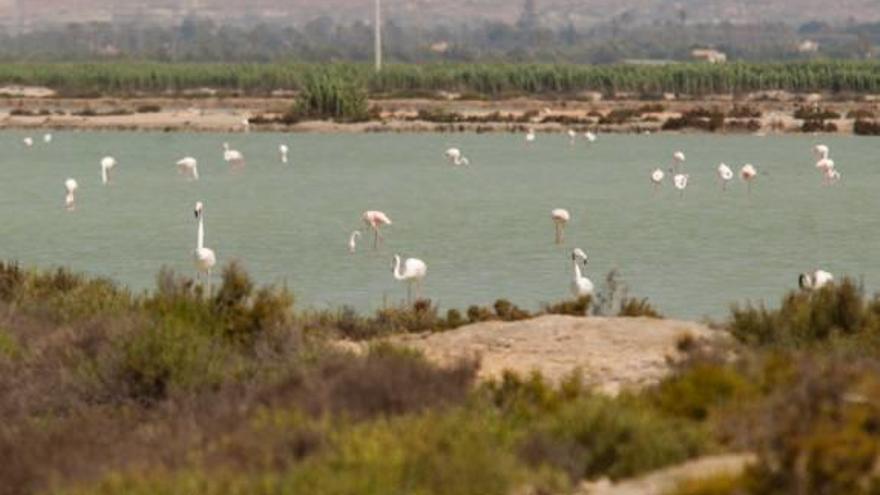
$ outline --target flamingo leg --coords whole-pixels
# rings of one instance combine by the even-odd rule
[[[379,233],[378,228],[374,227],[373,226],[374,235],[373,250],[378,249],[379,237]]]
[[[558,222],[555,227],[555,243],[558,244],[562,244],[562,228],[561,226]]]

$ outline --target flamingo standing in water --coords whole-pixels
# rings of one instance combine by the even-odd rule
[[[572,145],[574,145],[577,137],[577,132],[573,129],[568,129],[567,134],[569,138],[571,146]]]
[[[382,239],[383,239],[380,233],[380,227],[384,225],[392,226],[392,221],[384,212],[372,210],[363,212],[362,219],[369,229],[373,229],[374,237],[373,249],[377,249]]]
[[[673,167],[677,172],[686,160],[685,153],[681,151],[677,151],[673,153],[674,167]]]
[[[552,210],[551,217],[555,225],[555,244],[562,244],[564,240],[564,230],[566,225],[570,220],[571,216],[568,210],[559,208]]]
[[[673,183],[676,189],[680,191],[681,198],[683,197],[685,189],[687,188],[689,179],[689,174],[684,174],[680,173],[674,175],[673,179]]]
[[[831,168],[826,169],[824,173],[824,181],[826,185],[831,185],[839,181],[842,175],[833,167],[829,167]]]
[[[66,192],[65,201],[65,206],[68,211],[73,211],[75,208],[76,199],[75,198],[75,193],[78,188],[78,184],[76,180],[72,178],[68,178],[65,182],[65,188]]]
[[[201,280],[202,275],[206,275],[209,286],[210,287],[211,276],[212,270],[216,264],[216,256],[214,251],[204,245],[205,230],[204,225],[204,210],[203,203],[200,201],[196,203],[194,211],[195,216],[198,221],[197,242],[196,248],[193,252],[194,263],[197,270],[197,277]]]
[[[526,142],[530,143],[535,141],[536,139],[536,134],[534,130],[535,129],[529,128],[525,137]]]
[[[575,298],[590,296],[594,295],[594,285],[592,281],[583,274],[580,263],[583,262],[583,270],[585,273],[588,260],[586,253],[579,248],[575,248],[572,252],[571,258],[573,263],[573,278],[571,284],[571,292]]]
[[[469,160],[462,153],[459,148],[452,147],[446,150],[445,153],[446,158],[453,164],[457,166],[465,165],[469,165]]]
[[[799,275],[799,287],[804,290],[816,290],[820,289],[828,284],[833,282],[833,275],[829,272],[820,269],[810,273],[803,273]]]
[[[350,254],[354,254],[356,252],[358,239],[361,237],[361,231],[356,230],[351,233],[348,244]]]
[[[29,137],[25,137],[22,141],[23,141],[23,144],[27,147],[32,147],[34,143],[33,138]]]
[[[110,156],[106,156],[100,161],[102,182],[105,186],[110,183],[112,170],[118,165],[116,159]]]
[[[197,160],[193,157],[185,157],[176,163],[178,169],[178,173],[187,177],[193,180],[199,180],[198,165]]]
[[[395,254],[392,266],[392,272],[395,280],[407,283],[407,303],[412,304],[412,286],[416,285],[416,294],[417,300],[421,299],[422,283],[427,273],[427,266],[422,260],[415,258],[409,258],[402,262],[400,255]]]
[[[745,164],[740,171],[740,178],[747,183],[749,193],[751,193],[751,184],[757,175],[757,171],[755,167],[751,164]]]
[[[288,163],[288,156],[289,148],[286,144],[282,144],[280,145],[279,146],[279,152],[281,157],[281,161],[284,165]]]
[[[53,135],[50,133],[46,133],[45,135],[44,133],[43,139],[44,143],[48,144],[52,142],[53,138]]]
[[[589,143],[594,143],[597,139],[597,135],[592,132],[588,131],[584,133],[584,136],[588,142]]]
[[[237,168],[241,167],[245,165],[245,161],[244,156],[239,150],[231,149],[229,143],[223,142],[224,154],[224,160],[232,166]]]
[[[665,173],[660,168],[656,168],[651,174],[651,180],[654,185],[654,190],[656,191],[663,181],[665,177]]]
[[[718,166],[717,171],[718,177],[721,182],[722,190],[726,190],[728,182],[733,179],[734,175],[733,171],[727,164],[722,163]]]

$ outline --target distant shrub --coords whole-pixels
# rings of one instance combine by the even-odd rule
[[[370,116],[367,95],[366,82],[354,71],[350,71],[346,74],[341,74],[342,67],[337,70],[332,69],[311,71],[303,77],[301,90],[297,98],[295,109],[295,113],[299,118],[326,119],[343,122],[356,122],[368,120]]]
[[[757,119],[761,117],[762,113],[760,109],[753,107],[749,105],[734,105],[734,107],[728,112],[727,116],[731,118],[742,119]]]
[[[841,115],[836,112],[818,107],[799,106],[794,113],[794,118],[805,120],[815,120],[819,121],[840,119]]]
[[[136,110],[137,113],[157,113],[162,111],[161,105],[156,104],[145,104],[137,106]]]
[[[871,110],[866,108],[860,108],[851,110],[846,114],[846,118],[856,120],[874,119],[875,113]]]
[[[876,136],[880,135],[880,122],[875,121],[871,120],[863,120],[859,119],[854,124],[854,133],[857,135],[861,135]]]
[[[645,298],[641,299],[626,297],[620,302],[620,309],[616,315],[620,317],[638,317],[659,318],[663,317],[655,307]]]
[[[838,128],[836,124],[832,122],[826,122],[822,120],[816,120],[812,119],[810,120],[805,120],[801,127],[801,131],[806,133],[821,132],[828,132],[830,133],[837,132]]]

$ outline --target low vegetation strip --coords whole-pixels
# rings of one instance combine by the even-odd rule
[[[0,63],[0,84],[49,87],[66,96],[129,96],[141,94],[179,94],[207,88],[230,94],[264,95],[276,90],[300,90],[317,75],[329,75],[337,86],[356,84],[373,96],[437,96],[439,92],[453,92],[491,98],[524,95],[576,95],[581,92],[596,91],[608,94],[630,92],[651,95],[670,93],[694,95],[721,94],[774,90],[865,94],[880,93],[880,63],[869,61],[814,61],[816,62],[707,64],[685,63],[656,66],[548,64],[392,64],[376,75],[368,64],[245,63],[231,64],[207,63],[117,62],[92,63]]]
[[[484,383],[477,381],[479,364],[465,357],[445,367],[435,366],[419,352],[374,338],[413,330],[451,331],[424,316],[431,303],[374,317],[296,310],[293,294],[282,287],[257,287],[239,266],[227,266],[216,290],[209,294],[188,279],[163,270],[153,291],[134,294],[110,281],[59,270],[41,271],[0,263],[0,485],[0,494],[352,494],[492,495],[569,493],[586,481],[620,481],[710,455],[753,451],[755,462],[745,470],[691,481],[671,489],[675,494],[875,494],[880,486],[880,406],[880,304],[850,280],[786,295],[777,310],[758,304],[733,308],[730,318],[713,324],[735,336],[708,344],[692,338],[678,338],[671,373],[649,386],[611,396],[598,394],[577,373],[552,381],[538,373],[503,372]],[[600,291],[597,301],[583,300],[547,306],[546,313],[578,313],[581,321],[600,311],[634,311]],[[509,302],[499,302],[491,309],[474,306],[473,318],[532,323]],[[356,327],[368,351],[350,355],[331,343]],[[652,341],[651,329],[674,323],[643,320],[641,340]],[[607,340],[624,339],[622,326],[603,335]]]

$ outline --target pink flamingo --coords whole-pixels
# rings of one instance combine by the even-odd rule
[[[390,225],[393,223],[390,219],[384,212],[372,210],[363,212],[362,219],[366,226],[373,230],[374,234],[374,241],[373,245],[374,249],[377,249],[382,237],[379,230],[382,225]]]
[[[566,224],[571,220],[571,216],[568,210],[559,208],[552,210],[551,217],[556,227],[555,244],[562,244],[564,241],[564,231]]]

